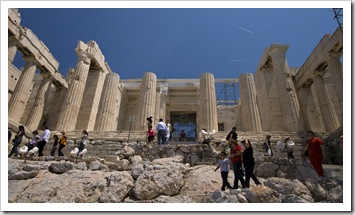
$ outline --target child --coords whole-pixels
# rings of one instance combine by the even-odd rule
[[[148,144],[152,143],[152,142],[154,139],[154,129],[153,131],[152,126],[149,126],[147,134],[148,136]]]
[[[53,137],[54,141],[53,146],[51,150],[51,156],[55,156],[55,152],[57,148],[58,142],[59,139],[57,135],[53,135]]]
[[[78,148],[79,150],[77,154],[78,157],[80,153],[81,152],[82,152],[86,144],[86,141],[88,137],[88,132],[85,130],[83,130],[81,140]]]
[[[28,145],[28,151],[32,150],[35,146],[36,148],[37,143],[39,140],[40,139],[39,134],[37,130],[35,130],[31,133],[33,134],[33,138],[32,139]]]
[[[66,133],[63,131],[61,132],[62,136],[59,142],[58,156],[64,156],[64,153],[63,155],[62,150],[66,145],[66,139],[67,141]]]
[[[228,181],[229,163],[229,159],[227,158],[227,154],[225,152],[221,152],[220,155],[221,160],[220,160],[218,165],[214,171],[215,171],[220,168],[221,175],[222,179],[222,185],[221,190],[224,191],[225,191],[225,186],[227,186],[230,190],[232,187]]]

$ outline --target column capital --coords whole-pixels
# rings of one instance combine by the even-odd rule
[[[300,87],[303,88],[307,88],[311,87],[313,83],[313,79],[307,79],[307,81]]]
[[[288,49],[288,45],[276,44],[272,44],[269,48],[269,53],[271,57],[275,56],[275,54],[279,53],[284,55]]]
[[[329,52],[327,58],[327,60],[335,59],[339,59],[343,54],[344,53],[338,52]]]
[[[319,76],[323,77],[325,73],[325,71],[323,70],[315,70],[313,73],[314,77],[318,77]]]
[[[93,56],[92,54],[87,52],[80,49],[77,49],[75,50],[79,59],[77,60],[82,61],[86,64],[90,64],[91,62],[91,60]]]
[[[26,62],[27,63],[36,63],[35,58],[34,56],[30,55],[28,56],[24,56],[23,58]]]
[[[18,40],[17,39],[14,35],[12,35],[8,37],[8,43],[12,45],[16,45]]]

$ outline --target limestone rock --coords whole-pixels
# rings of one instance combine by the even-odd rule
[[[316,202],[318,202],[326,200],[327,197],[327,193],[321,185],[317,182],[313,180],[307,180],[306,182],[305,180],[305,185],[309,190],[312,195],[312,196]]]
[[[141,156],[137,155],[130,157],[129,159],[131,163],[139,163],[143,162],[143,160]]]
[[[142,163],[133,163],[131,167],[131,174],[134,179],[136,179],[144,172],[144,168]]]
[[[25,180],[33,178],[37,176],[39,172],[38,170],[34,170],[30,171],[19,171],[13,174],[8,176],[8,180]]]
[[[122,170],[126,171],[131,169],[130,163],[127,159],[123,159],[117,162],[118,170],[120,171],[124,171]]]
[[[133,155],[134,155],[135,151],[134,149],[129,146],[125,146],[121,149],[120,154],[126,157],[127,158],[128,158]]]
[[[270,162],[266,162],[260,165],[261,166],[256,167],[255,172],[255,173],[257,176],[265,178],[274,177],[279,166]]]
[[[93,171],[95,170],[99,170],[101,165],[102,164],[98,161],[92,161],[91,163],[90,161],[89,169]]]
[[[339,186],[335,188],[333,188],[328,192],[327,197],[327,201],[333,203],[342,203],[343,201],[343,191],[341,187]]]
[[[246,193],[245,195],[249,202],[254,203],[281,203],[282,201],[282,196],[276,191],[268,187],[264,186],[257,186],[250,189],[246,189]]]
[[[52,163],[49,168],[49,171],[53,173],[60,174],[61,174],[73,169],[74,167],[72,163],[66,162],[65,163],[61,162],[54,162],[56,163]]]

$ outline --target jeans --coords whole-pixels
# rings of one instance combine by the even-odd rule
[[[257,178],[256,177],[254,173],[253,174],[255,164],[247,164],[249,165],[244,165],[245,171],[245,186],[249,188],[250,183],[250,179],[251,177],[256,185],[261,184]]]
[[[243,175],[244,175],[242,171],[243,171],[242,168],[242,162],[235,162],[234,164],[233,162],[234,178],[234,182],[233,189],[238,189],[238,180],[240,180],[242,187],[243,188],[245,188],[245,181],[243,177]]]
[[[57,148],[57,146],[53,146],[50,153],[51,153],[51,156],[55,156],[55,152]]]
[[[161,129],[161,130],[158,131],[158,144],[161,145],[166,143],[166,131]]]
[[[222,181],[222,185],[221,190],[223,191],[225,190],[225,186],[227,186],[230,190],[232,187],[228,181],[228,172],[224,171],[221,172]]]
[[[37,144],[39,157],[43,156],[43,151],[44,147],[47,142],[44,140],[41,141],[37,143]]]
[[[23,139],[15,139],[13,143],[14,143],[13,147],[9,155],[7,156],[10,157],[11,157],[13,153],[15,153],[15,157],[18,157],[18,146],[21,144],[22,140]]]
[[[62,154],[62,149],[66,146],[62,144],[60,144],[59,147],[58,152],[58,156],[64,156],[63,152]]]

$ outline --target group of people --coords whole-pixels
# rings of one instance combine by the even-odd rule
[[[168,119],[165,124],[163,120],[164,119],[159,119],[159,121],[156,125],[154,131],[152,124],[152,114],[151,116],[147,118],[147,124],[148,128],[147,135],[148,144],[150,144],[154,141],[155,137],[155,132],[156,130],[157,134],[158,145],[164,145],[169,143],[169,142],[172,138],[172,132],[171,125]]]
[[[230,152],[229,156],[224,152],[220,152],[220,161],[218,165],[215,170],[215,171],[220,168],[221,175],[222,179],[222,185],[221,190],[224,191],[226,187],[230,189],[239,189],[239,181],[240,181],[242,188],[250,188],[250,179],[251,177],[256,185],[261,184],[253,172],[254,172],[255,161],[254,161],[252,145],[248,139],[241,140],[243,147],[238,144],[237,138],[236,127],[233,127],[231,132],[227,136],[228,143],[230,148]],[[229,165],[231,165],[233,169],[234,173],[234,181],[233,186],[227,181],[229,169]],[[242,166],[244,166],[244,171],[242,167]],[[245,180],[243,179],[245,175]]]
[[[41,157],[43,156],[43,150],[45,146],[49,141],[50,136],[51,132],[46,125],[43,132],[40,137],[37,129],[32,132],[33,137],[26,146],[28,146],[27,153],[36,147],[38,148],[38,156]],[[58,156],[64,156],[62,149],[66,146],[67,142],[67,137],[65,131],[61,131],[61,137],[59,138],[57,134],[53,135],[53,143],[52,148],[50,154],[51,156],[55,156],[55,152],[58,148]],[[16,134],[13,140],[12,139],[13,145],[12,149],[8,157],[10,158],[14,153],[17,159],[19,153],[18,148],[22,141],[23,137],[25,134],[25,129],[23,125],[20,125]],[[79,149],[78,155],[84,148],[86,144],[86,141],[88,137],[88,132],[85,130],[83,130],[82,135],[78,149]],[[12,134],[9,128],[9,136],[8,140],[10,141]]]

